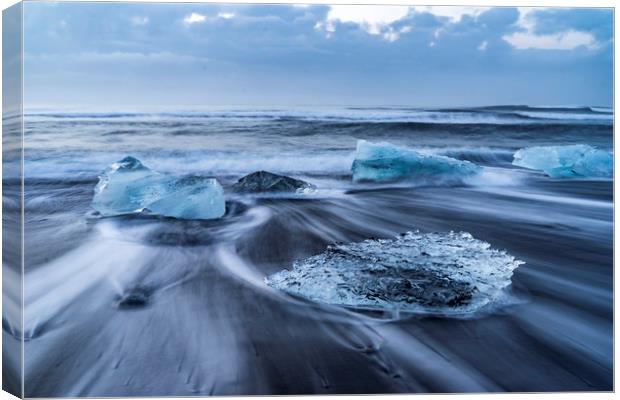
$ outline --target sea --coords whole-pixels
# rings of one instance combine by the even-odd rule
[[[541,171],[512,165],[515,152],[526,147],[582,144],[613,153],[613,109],[588,106],[499,106],[471,108],[369,107],[221,107],[110,112],[33,109],[24,114],[24,291],[23,330],[19,323],[19,289],[3,318],[3,339],[16,344],[23,337],[26,397],[69,397],[498,392],[613,391],[613,177],[553,178]],[[365,309],[305,297],[268,285],[269,276],[292,268],[296,261],[323,254],[330,245],[394,238],[405,233],[432,234],[466,233],[521,262],[509,278],[501,299],[471,313],[419,312],[391,307]],[[148,215],[100,216],[91,206],[95,187],[105,168],[129,155],[161,174],[213,176],[220,182],[228,199],[226,216],[216,220],[185,220]],[[424,154],[468,161],[483,168],[478,179],[457,184],[441,182],[354,182],[351,169],[359,140],[390,144]],[[229,194],[231,186],[244,175],[263,170],[306,181],[317,187],[311,194]],[[20,215],[19,200],[4,194],[4,226],[13,226]],[[4,193],[19,194],[20,180],[4,175]],[[5,147],[5,162],[19,162],[19,148]],[[4,257],[9,269],[19,274],[20,264]],[[6,238],[4,248],[19,244]],[[302,273],[297,285],[307,284]],[[9,379],[20,371],[5,372]]]

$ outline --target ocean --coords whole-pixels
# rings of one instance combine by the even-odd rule
[[[26,397],[306,394],[613,390],[613,179],[608,177],[553,178],[543,172],[513,165],[515,151],[534,146],[587,145],[613,153],[613,111],[599,107],[493,106],[474,108],[430,109],[402,107],[307,107],[291,108],[225,107],[178,111],[106,112],[31,110],[24,117],[25,250],[24,303]],[[465,232],[522,262],[511,275],[500,299],[472,313],[420,312],[393,307],[368,309],[316,300],[271,286],[265,279],[292,267],[294,262],[325,253],[330,244],[390,239],[404,232],[430,233]],[[132,155],[149,168],[165,174],[215,177],[222,185],[228,201],[226,216],[216,220],[185,220],[147,215],[103,217],[90,207],[99,175],[112,163]],[[483,172],[475,179],[456,184],[442,181],[354,182],[351,169],[358,141],[385,142],[430,156],[444,156],[480,165]],[[230,188],[242,176],[263,170],[303,180],[317,187],[311,194],[232,194]],[[20,329],[4,319],[3,339],[15,341]],[[14,218],[18,204],[4,199],[5,219]],[[19,182],[4,177],[5,191],[18,191]],[[136,297],[129,307],[121,306],[128,292]],[[303,275],[295,285],[308,285]]]

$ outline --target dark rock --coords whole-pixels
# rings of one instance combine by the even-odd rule
[[[295,192],[307,189],[314,190],[315,186],[307,182],[285,176],[272,173],[265,171],[257,171],[241,178],[238,182],[233,185],[233,191],[249,193],[272,192]]]
[[[152,289],[144,286],[137,286],[133,288],[126,291],[123,295],[118,297],[117,301],[117,305],[119,309],[130,309],[141,308],[147,306],[149,302],[150,298],[152,294]]]

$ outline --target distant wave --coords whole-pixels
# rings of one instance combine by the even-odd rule
[[[29,117],[54,118],[57,119],[74,119],[109,118],[119,118],[142,117],[146,117],[158,114],[146,113],[120,113],[116,112],[110,113],[96,113],[74,112],[37,112],[33,113],[26,113],[25,115]]]
[[[592,120],[613,121],[613,114],[593,112],[589,113],[577,113],[555,112],[529,111],[524,111],[516,114],[529,118],[548,120]]]
[[[496,106],[490,106],[475,108],[480,110],[501,111],[547,111],[554,112],[577,113],[613,113],[612,109],[603,107],[581,106],[540,106],[518,105],[500,105]]]
[[[594,112],[609,113],[613,113],[613,109],[605,107],[590,107],[590,109]]]
[[[244,109],[172,112],[118,112],[110,113],[88,112],[34,112],[26,114],[26,119],[77,120],[121,120],[128,119],[144,121],[180,119],[185,120],[252,120],[346,122],[405,123],[440,124],[528,124],[564,120],[568,123],[583,121],[591,121],[595,123],[612,121],[613,115],[611,109],[588,107],[504,106],[489,106],[491,107],[435,109],[428,109],[397,107],[358,107],[336,108]]]

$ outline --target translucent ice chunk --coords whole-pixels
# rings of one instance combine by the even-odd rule
[[[514,155],[513,164],[525,168],[543,171],[551,177],[558,178],[583,177],[611,177],[613,173],[613,157],[609,152],[595,148],[591,146],[582,144],[577,145],[555,146],[543,146],[531,147],[518,150]]]
[[[163,185],[164,177],[142,165],[140,161],[133,157],[128,156],[122,160],[112,164],[100,175],[98,183],[95,188],[95,195],[91,206],[104,215],[116,215],[140,212],[153,200],[158,199],[164,192]]]
[[[183,219],[213,219],[222,217],[225,212],[225,203],[223,189],[216,179],[196,176],[174,177],[161,174],[151,170],[134,157],[125,157],[124,159],[111,165],[103,172],[95,189],[95,193],[91,206],[105,216],[111,216],[143,212]]]
[[[425,184],[455,184],[462,183],[464,178],[474,176],[481,172],[482,168],[470,162],[459,160],[444,156],[423,154],[409,149],[385,143],[373,143],[362,140],[358,140],[355,158],[352,166],[353,180],[357,182],[362,181],[380,182],[401,180],[405,179],[412,180]]]
[[[510,285],[513,270],[523,263],[503,251],[491,249],[488,243],[475,239],[468,233],[421,233],[417,231],[406,233],[394,239],[367,240],[359,243],[341,244],[329,246],[326,252],[294,263],[292,270],[284,270],[266,278],[267,285],[318,302],[362,308],[381,309],[397,309],[423,313],[458,314],[471,313],[502,298],[505,288]]]
[[[221,186],[215,178],[208,178],[196,176],[188,176],[168,181],[167,188],[168,193],[164,196],[146,206],[147,210],[155,214],[184,219],[214,219],[222,217],[225,212],[225,200],[223,190]]]

